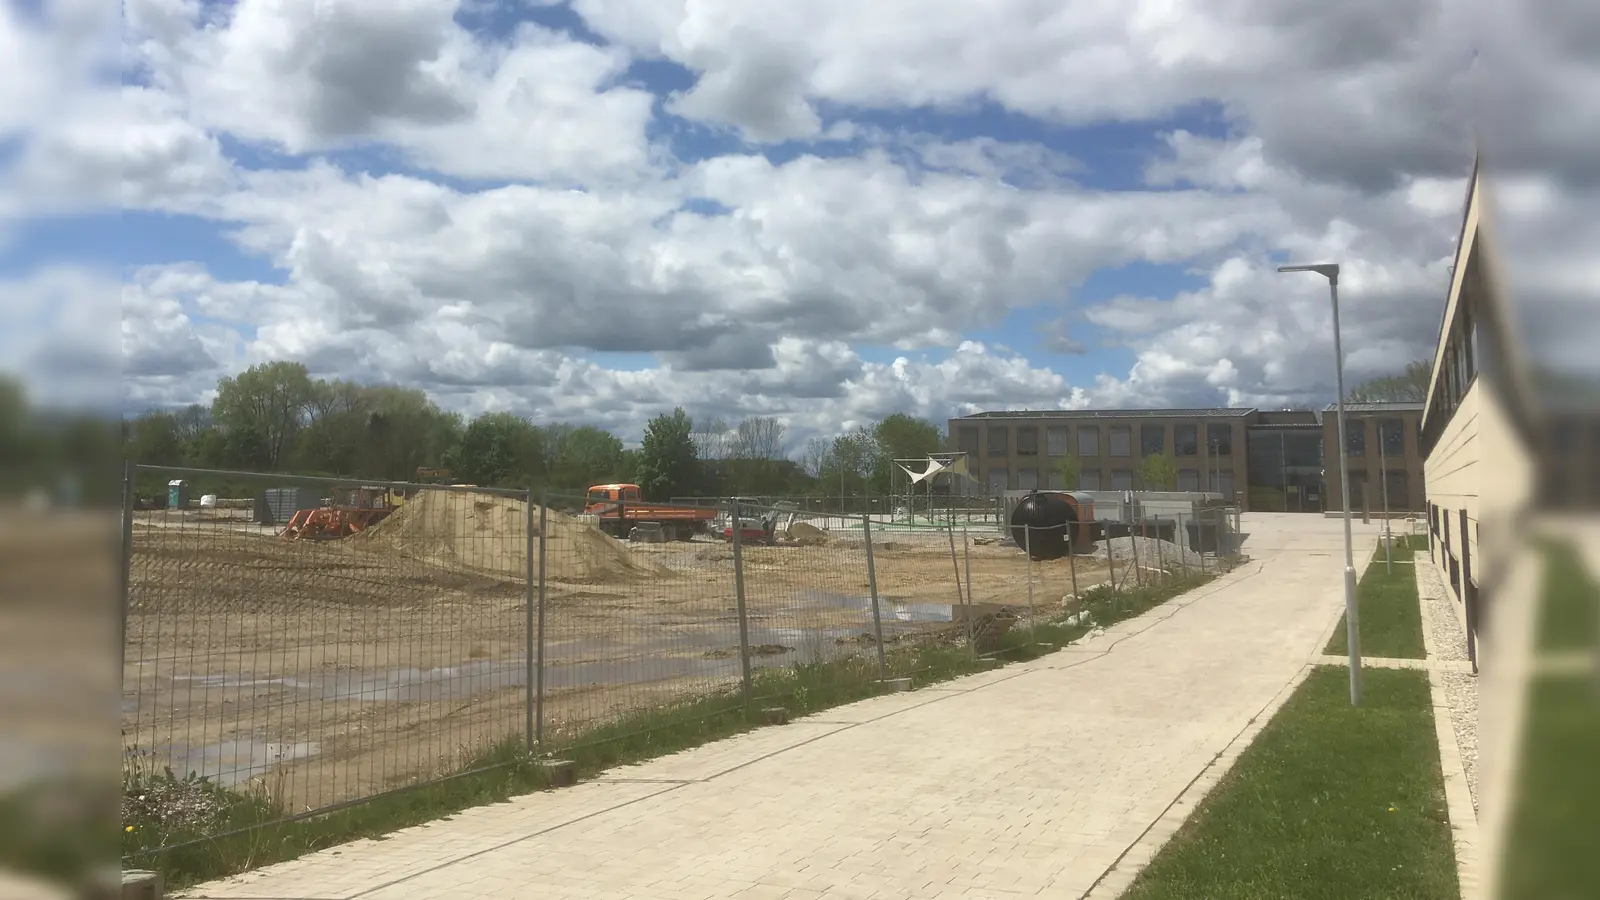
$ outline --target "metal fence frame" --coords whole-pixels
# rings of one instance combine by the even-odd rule
[[[121,576],[124,675],[131,660],[127,657],[135,556],[140,552],[135,537],[137,482],[141,474],[327,487],[369,486],[408,492],[434,491],[499,497],[525,504],[522,582],[524,587],[520,623],[522,647],[520,743],[528,754],[545,755],[564,745],[559,737],[552,739],[549,710],[554,694],[550,676],[567,664],[550,655],[557,638],[551,631],[552,583],[549,564],[553,548],[551,504],[557,500],[548,491],[445,485],[375,479],[318,477],[162,466],[146,466],[128,462],[124,470]],[[788,582],[777,582],[758,598],[749,593],[763,578],[747,571],[751,552],[740,528],[733,527],[727,546],[731,553],[729,569],[709,568],[710,573],[726,571],[733,597],[738,646],[737,700],[748,710],[757,701],[752,622],[758,618],[750,606],[759,601],[767,603],[771,619],[771,599],[803,590]],[[876,550],[884,523],[871,514],[843,517],[860,525],[859,550],[853,537],[838,543],[837,554],[847,554],[848,567],[865,579],[864,615],[870,616],[871,633],[839,653],[867,653],[881,679],[889,675],[886,599],[880,592],[880,568]],[[948,575],[927,576],[954,588],[949,631],[958,631],[954,611],[961,607],[967,651],[980,653],[974,631],[975,614],[973,548],[976,535],[993,535],[993,526],[980,525],[975,532],[959,521],[922,533],[949,547]],[[1080,595],[1078,555],[1068,554],[1069,581],[1052,582],[1033,561],[1030,541],[1022,549],[1027,571],[1027,625],[1031,628],[1041,620],[1035,608],[1036,590]],[[1138,544],[1131,534],[1127,537],[1133,550],[1132,566],[1118,577],[1119,554],[1110,546],[1121,537],[1105,542],[1112,590],[1121,591],[1132,583],[1143,584],[1151,571],[1166,572],[1166,560],[1140,562]],[[400,787],[343,798],[285,814],[274,822],[283,822],[318,815],[392,793],[471,773],[457,771],[414,780]],[[726,497],[717,504],[728,511],[730,523],[742,521],[740,500]],[[758,512],[791,515],[792,508],[759,506]],[[1213,554],[1210,568],[1217,571],[1222,559]],[[149,851],[158,852],[197,841],[188,841]],[[793,612],[807,601],[797,600],[787,611]],[[507,734],[475,735],[504,740]],[[1206,556],[1201,553],[1200,571],[1207,569]],[[624,665],[645,657],[623,658]],[[797,624],[800,630],[816,626]]]

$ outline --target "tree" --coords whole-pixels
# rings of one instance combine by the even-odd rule
[[[1141,462],[1138,472],[1141,490],[1170,491],[1175,487],[1177,480],[1177,467],[1175,459],[1168,453],[1146,455]]]
[[[941,429],[934,423],[902,413],[895,413],[880,421],[871,431],[876,453],[871,469],[872,488],[876,493],[886,494],[891,490],[895,459],[922,458],[943,450],[945,442]]]
[[[1351,402],[1375,402],[1398,401],[1423,402],[1427,400],[1427,393],[1432,373],[1432,359],[1425,359],[1408,363],[1400,374],[1375,378],[1362,383],[1350,391],[1347,399]]]
[[[818,489],[825,494],[837,493],[859,495],[868,493],[875,465],[880,457],[877,442],[870,431],[859,429],[854,432],[836,437],[830,446],[829,451],[819,468]]]
[[[814,437],[808,440],[801,458],[801,466],[804,473],[814,479],[821,477],[824,468],[830,456],[832,444],[824,438]]]
[[[730,455],[735,458],[748,459],[777,460],[783,458],[785,426],[778,418],[757,416],[744,419],[734,430]]]
[[[559,488],[584,489],[593,484],[611,481],[620,477],[623,466],[623,446],[621,440],[609,432],[594,426],[573,426],[565,424],[553,424],[542,429],[546,446],[547,470],[547,483]]]
[[[530,484],[534,476],[543,469],[543,441],[539,430],[526,420],[511,413],[500,412],[481,415],[466,428],[459,444],[446,459],[446,464],[458,478],[470,483],[487,486],[514,486]]]
[[[225,446],[232,463],[273,470],[288,462],[289,452],[303,424],[316,390],[303,363],[273,362],[250,367],[236,377],[224,377],[219,382],[216,397],[212,404],[213,420],[228,436]]]
[[[719,417],[705,419],[695,425],[692,432],[692,437],[697,457],[702,460],[714,461],[728,458],[732,451],[734,435],[725,420]]]
[[[1060,458],[1055,465],[1055,471],[1059,475],[1063,488],[1067,490],[1076,490],[1080,488],[1082,467],[1080,457],[1070,454]]]
[[[175,416],[167,412],[157,411],[143,414],[125,424],[125,453],[128,458],[138,463],[150,465],[181,466],[185,461],[185,448]]]
[[[670,414],[658,415],[647,423],[639,456],[637,482],[646,498],[660,501],[696,492],[700,481],[700,461],[697,455],[693,420],[679,406]]]

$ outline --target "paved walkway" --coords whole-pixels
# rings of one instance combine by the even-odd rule
[[[378,841],[361,841],[189,892],[193,897],[397,900],[520,898],[664,898],[978,898],[1115,896],[1194,801],[1193,784],[1209,784],[1254,731],[1318,652],[1341,610],[1341,522],[1315,516],[1246,515],[1251,563],[1214,584],[1056,655],[908,693],[884,696],[609,774],[596,781],[473,810]],[[1357,526],[1364,559],[1378,530]]]

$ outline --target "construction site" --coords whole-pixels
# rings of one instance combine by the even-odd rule
[[[869,522],[814,524],[785,509],[716,510],[690,533],[666,536],[630,525],[625,540],[611,535],[593,497],[540,506],[523,494],[440,487],[352,507],[325,505],[262,523],[259,503],[189,503],[129,512],[122,731],[129,771],[192,773],[228,787],[262,791],[288,811],[311,811],[455,772],[488,747],[528,735],[536,721],[543,742],[567,740],[631,712],[738,688],[746,654],[755,668],[825,661],[908,641],[968,642],[973,619],[1003,611],[1017,619],[1060,617],[1089,587],[1206,563],[1178,539],[1107,540],[1057,555],[1024,552],[1015,536],[1000,528],[895,530]],[[555,506],[586,509],[571,516]]]

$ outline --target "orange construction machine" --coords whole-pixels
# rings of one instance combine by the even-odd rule
[[[717,513],[717,509],[643,502],[639,485],[623,483],[594,485],[588,489],[585,513],[598,517],[600,529],[615,537],[626,538],[635,526],[659,527],[666,540],[688,541],[695,535],[708,533]]]
[[[328,503],[320,508],[298,510],[279,534],[283,539],[294,540],[307,539],[328,540],[345,538],[375,524],[388,516],[394,509],[395,499],[389,489],[381,487],[343,487],[334,489]]]

